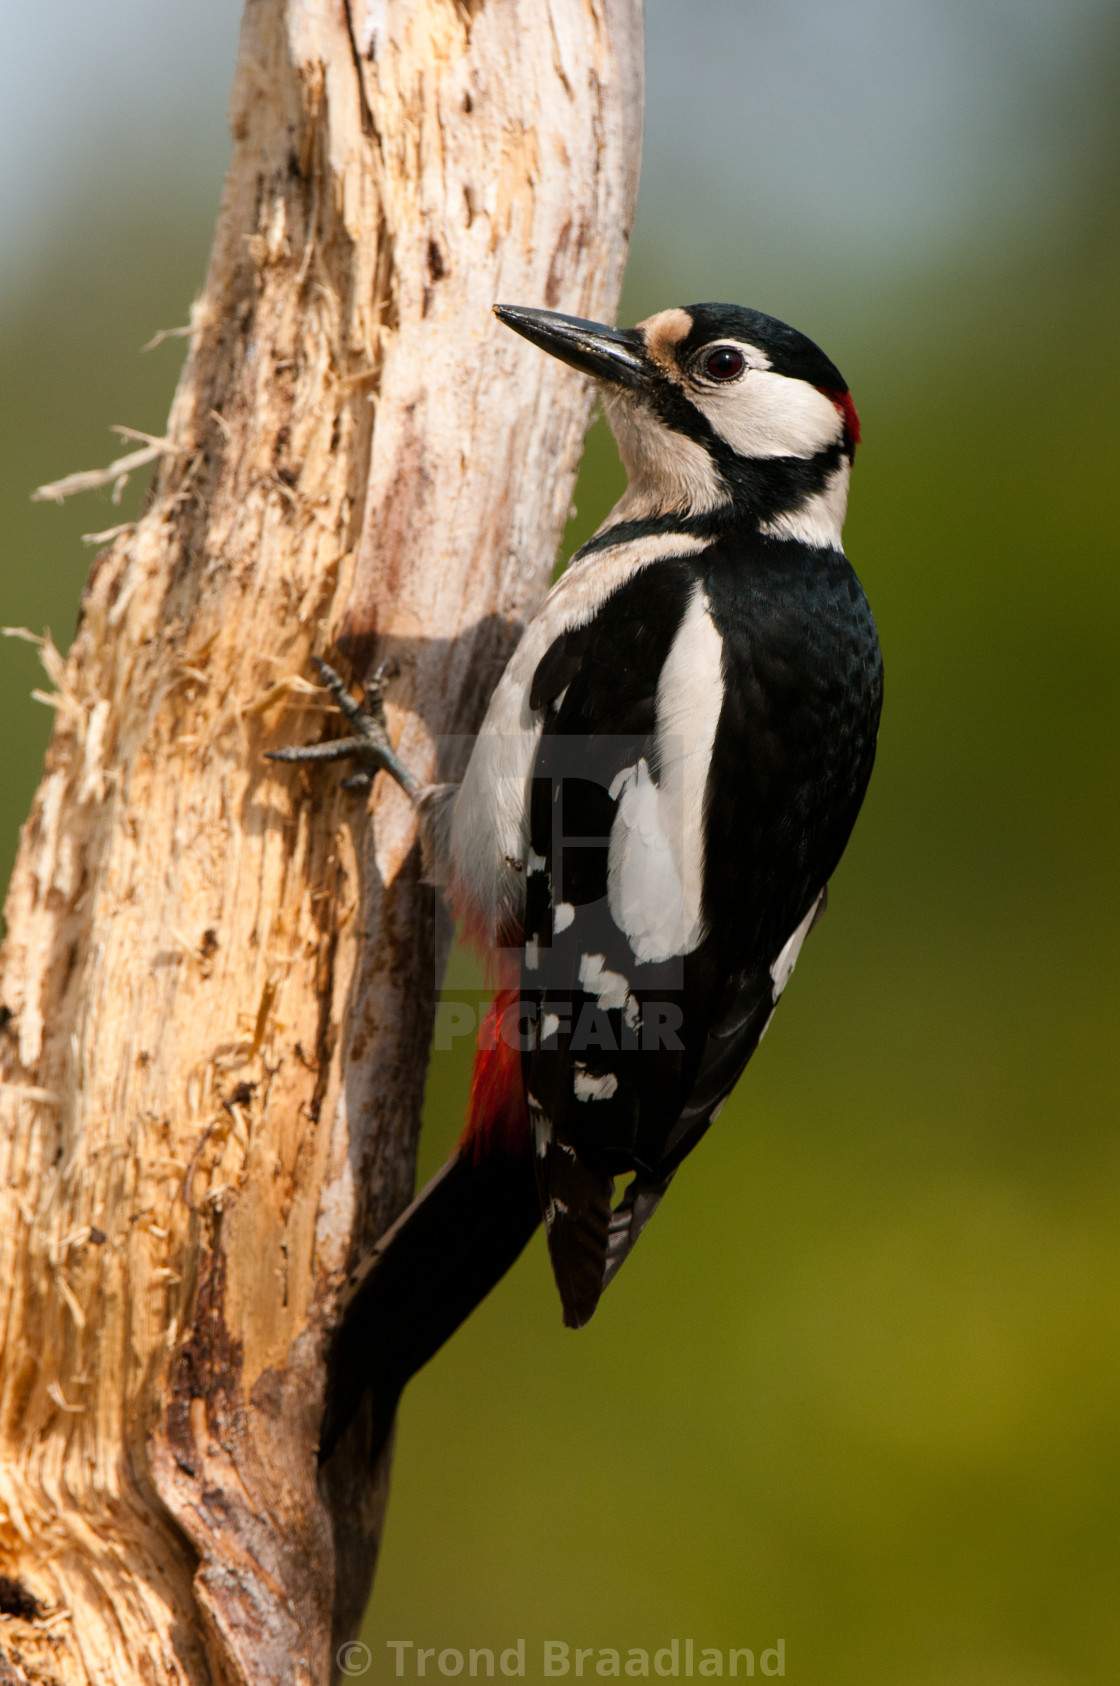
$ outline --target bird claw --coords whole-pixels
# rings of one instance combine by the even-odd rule
[[[371,745],[388,744],[387,725],[384,704],[385,693],[390,680],[399,674],[399,664],[394,660],[383,661],[363,687],[363,702],[352,697],[339,673],[320,657],[313,655],[312,659],[325,685],[331,692],[340,711],[354,726],[359,737],[370,740]]]
[[[355,699],[336,670],[320,657],[312,656],[324,685],[330,690],[339,711],[353,728],[353,734],[342,739],[266,752],[266,759],[289,763],[319,763],[354,760],[365,764],[341,782],[346,790],[368,789],[377,771],[386,771],[412,799],[419,789],[412,776],[398,759],[390,741],[384,703],[386,684],[400,671],[396,661],[383,661],[363,688],[363,701]]]

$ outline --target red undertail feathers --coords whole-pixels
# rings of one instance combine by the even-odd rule
[[[531,1138],[521,1065],[520,993],[517,989],[500,990],[489,1007],[480,1028],[467,1113],[467,1122],[457,1145],[461,1153],[469,1148],[475,1165],[495,1154],[510,1157],[525,1155],[530,1151]]]

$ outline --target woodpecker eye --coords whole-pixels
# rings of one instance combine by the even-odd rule
[[[734,347],[723,346],[707,352],[701,359],[701,368],[704,375],[713,380],[723,382],[732,380],[742,373],[745,366],[745,357]]]

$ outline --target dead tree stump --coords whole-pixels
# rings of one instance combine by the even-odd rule
[[[338,774],[275,768],[263,751],[316,735],[324,697],[308,686],[310,653],[343,649],[359,675],[376,655],[398,659],[390,724],[419,775],[455,776],[441,742],[474,727],[522,617],[546,589],[591,402],[580,379],[496,324],[489,306],[504,299],[610,320],[617,302],[636,189],[641,114],[641,0],[247,0],[232,105],[234,151],[206,282],[175,400],[144,516],[95,560],[69,660],[55,665],[57,724],[11,884],[0,976],[0,1678],[130,1686],[136,1682],[325,1683],[370,1585],[387,1476],[355,1465],[320,1487],[315,1461],[327,1334],[344,1269],[409,1199],[436,978],[431,891],[421,884],[411,811],[386,779],[367,802],[341,792]]]

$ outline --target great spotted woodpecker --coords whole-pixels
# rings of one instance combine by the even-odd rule
[[[377,689],[360,709],[331,669],[322,669],[357,728],[355,737],[310,751],[317,760],[352,754],[393,775],[418,805],[455,911],[488,946],[518,955],[519,987],[500,993],[481,1036],[467,1125],[455,1154],[355,1273],[336,1343],[321,1455],[327,1455],[372,1382],[377,1440],[386,1434],[400,1389],[514,1261],[542,1217],[566,1324],[585,1324],[684,1160],[717,1115],[766,1029],[851,832],[873,768],[883,676],[874,618],[840,541],[859,423],[845,380],[819,348],[795,329],[751,309],[711,303],[667,310],[625,332],[535,308],[495,307],[502,322],[597,381],[628,477],[628,490],[531,619],[494,693],[461,785],[420,790],[390,748]]]

